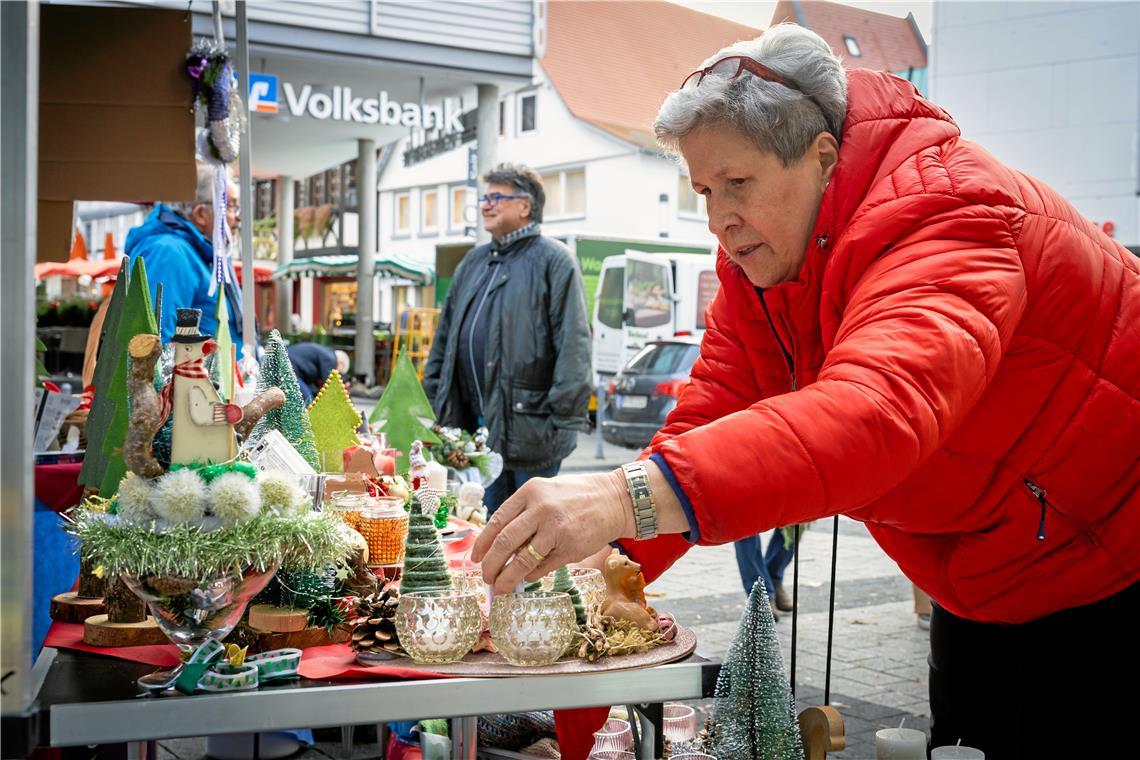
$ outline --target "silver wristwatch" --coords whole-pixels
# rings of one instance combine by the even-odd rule
[[[635,540],[654,539],[657,535],[657,516],[656,507],[650,490],[647,470],[643,462],[639,461],[621,465],[626,479],[627,488],[633,504],[633,513],[636,527]]]

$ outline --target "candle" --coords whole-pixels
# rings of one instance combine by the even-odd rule
[[[933,749],[931,755],[932,760],[985,760],[985,753],[978,749],[966,746],[955,745],[953,746],[944,746]]]
[[[923,731],[905,728],[880,729],[876,734],[876,760],[926,760],[926,737]]]
[[[442,493],[446,492],[447,480],[447,468],[441,464],[433,461],[427,463],[427,469],[428,487],[433,490]]]
[[[380,476],[396,476],[396,458],[385,451],[374,456],[374,460],[377,471]]]

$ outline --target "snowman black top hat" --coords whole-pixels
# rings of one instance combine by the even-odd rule
[[[178,343],[193,343],[205,340],[209,337],[199,333],[199,326],[202,313],[200,309],[186,308],[179,308],[176,312],[176,320],[175,333],[171,340]]]

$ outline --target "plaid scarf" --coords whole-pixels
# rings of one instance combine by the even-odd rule
[[[531,222],[526,225],[503,236],[494,238],[491,244],[492,250],[499,251],[503,251],[518,241],[528,237],[541,235],[541,230],[540,225],[536,222]]]

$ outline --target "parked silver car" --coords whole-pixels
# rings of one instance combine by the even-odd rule
[[[695,338],[678,337],[671,339],[650,342],[621,369],[607,388],[606,400],[602,418],[602,431],[604,440],[615,445],[637,448],[647,446],[654,434],[662,427],[669,412],[675,407],[680,391],[688,381],[691,368],[699,353],[699,340]]]

